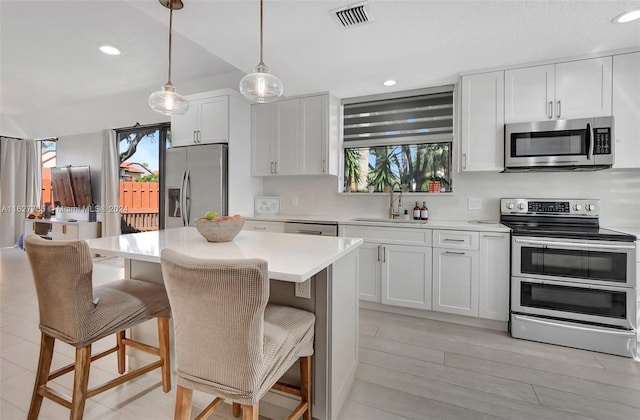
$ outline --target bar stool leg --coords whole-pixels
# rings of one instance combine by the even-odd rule
[[[177,385],[176,401],[174,417],[174,420],[190,420],[191,414],[192,402],[193,390]]]
[[[28,415],[28,420],[34,420],[38,418],[43,398],[38,392],[39,387],[47,383],[53,355],[55,339],[42,333],[41,338],[40,352],[36,377],[33,393]]]
[[[238,403],[233,402],[232,405],[232,413],[234,417],[240,417],[240,416],[242,413],[242,408],[240,404]]]
[[[117,333],[116,334],[117,348],[118,346],[117,354],[118,372],[121,374],[125,373],[126,365],[125,366],[126,351],[126,347],[123,342],[125,338],[125,332],[124,330]]]
[[[169,318],[158,318],[158,334],[160,358],[163,362],[163,365],[161,369],[162,377],[162,382],[163,392],[168,393],[171,389],[171,371],[170,354],[169,331]]]
[[[303,414],[303,420],[312,420],[311,406],[312,406],[311,396],[312,392],[312,356],[306,356],[299,359],[300,365],[300,375],[301,395],[302,403],[307,402],[308,406],[307,410]]]
[[[72,402],[70,418],[72,420],[81,420],[83,416],[88,386],[91,358],[91,345],[79,348],[76,348],[76,360],[74,374],[74,381],[72,397]]]
[[[259,403],[257,403],[253,405],[242,405],[242,412],[243,416],[242,419],[245,420],[259,420]]]

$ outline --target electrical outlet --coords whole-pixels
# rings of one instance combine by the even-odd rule
[[[309,299],[311,298],[310,289],[310,280],[306,280],[306,281],[299,283],[295,283],[295,296],[301,298]]]
[[[293,207],[297,207],[299,203],[298,198],[297,196],[292,196],[291,199],[291,204]]]
[[[471,210],[481,210],[482,206],[482,201],[481,199],[473,198],[469,198],[468,201],[468,209]]]

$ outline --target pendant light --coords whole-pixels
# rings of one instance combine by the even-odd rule
[[[181,0],[159,0],[162,6],[170,9],[169,36],[169,47],[168,80],[161,90],[151,94],[149,98],[149,106],[155,111],[165,115],[180,115],[186,113],[189,105],[187,100],[180,94],[176,92],[175,88],[171,82],[171,68],[172,34],[172,20],[173,10],[180,10],[184,6]]]
[[[283,93],[283,85],[279,78],[269,73],[269,68],[263,63],[263,0],[260,0],[260,42],[259,46],[260,60],[253,73],[248,74],[241,79],[240,84],[240,91],[245,97],[253,102],[260,103],[266,103],[276,101]]]

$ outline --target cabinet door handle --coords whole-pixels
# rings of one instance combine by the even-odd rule
[[[381,261],[384,263],[386,263],[386,247],[382,247],[383,252],[382,253],[383,260]]]
[[[274,161],[275,171],[274,173],[277,174],[278,172],[278,162],[276,161],[275,163]]]
[[[67,232],[67,227],[64,223],[62,226],[62,232],[65,236]]]
[[[445,251],[446,254],[464,255],[465,255],[465,252],[457,252],[449,251]]]
[[[483,234],[482,237],[491,238],[504,238],[504,235],[497,235]]]
[[[377,260],[378,262],[381,261],[380,252],[382,247],[379,245],[378,244]]]
[[[557,103],[557,118],[560,119],[561,117],[561,100],[558,100]]]
[[[465,153],[463,153],[463,169],[467,169],[467,154]]]
[[[270,174],[271,174],[275,173],[273,171],[273,161],[271,161],[270,164]]]
[[[197,143],[197,139],[196,130],[194,130],[193,133],[192,137],[193,143]]]
[[[548,106],[548,118],[551,119],[553,118],[553,101],[549,101]]]

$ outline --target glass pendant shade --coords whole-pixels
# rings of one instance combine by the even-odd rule
[[[260,64],[255,68],[255,72],[248,74],[241,79],[240,86],[240,92],[249,100],[256,103],[267,103],[275,101],[283,94],[283,85],[279,78],[269,73],[268,72],[268,67],[263,64]]]
[[[259,56],[260,60],[253,73],[248,74],[241,79],[239,87],[244,97],[253,102],[258,103],[267,103],[276,101],[283,93],[283,85],[279,78],[269,73],[269,68],[263,63],[263,0],[260,0],[260,25]]]
[[[189,103],[182,95],[177,92],[171,82],[171,76],[172,36],[172,31],[173,11],[183,9],[183,4],[181,0],[159,0],[162,6],[170,9],[169,27],[168,70],[168,80],[161,90],[152,93],[149,98],[149,104],[152,109],[157,112],[168,116],[185,114],[189,107]]]
[[[162,87],[162,89],[151,94],[149,98],[149,106],[155,111],[165,115],[180,115],[187,112],[189,105],[188,101],[180,94],[174,90],[176,89],[172,84],[168,83]]]

